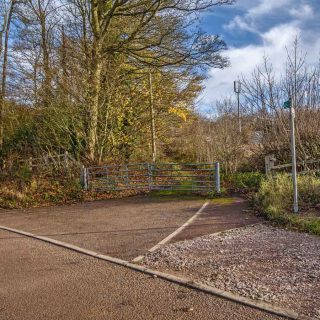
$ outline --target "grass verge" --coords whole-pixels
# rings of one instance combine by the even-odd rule
[[[292,181],[290,176],[286,174],[282,174],[275,177],[263,180],[261,183],[260,188],[255,197],[254,201],[256,208],[270,220],[278,225],[283,226],[290,229],[313,234],[320,235],[320,180],[318,177],[310,175],[302,175],[298,177],[299,200],[300,208],[299,214],[292,214],[292,202],[293,194]]]
[[[83,193],[80,184],[72,180],[64,181],[56,178],[51,180],[44,178],[31,178],[29,182],[15,180],[7,181],[1,183],[2,185],[0,189],[0,208],[10,209],[40,206],[54,204],[70,203],[80,201],[83,199]]]
[[[42,176],[36,175],[28,177],[28,179],[20,179],[15,177],[14,179],[4,179],[0,180],[0,208],[5,209],[12,209],[34,207],[39,207],[55,205],[70,204],[85,201],[103,200],[107,199],[120,198],[136,195],[142,193],[130,190],[126,191],[103,193],[89,192],[85,192],[82,187],[78,178],[61,176]]]

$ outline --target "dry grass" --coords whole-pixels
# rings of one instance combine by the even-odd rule
[[[292,208],[293,190],[291,178],[288,174],[283,174],[272,178],[264,180],[261,184],[259,192],[258,192],[255,200],[258,207],[265,215],[269,219],[279,224],[293,229],[318,235],[320,235],[320,219],[319,215],[320,205],[320,180],[318,177],[310,175],[303,175],[298,177],[298,182],[300,209],[300,214],[292,214]]]

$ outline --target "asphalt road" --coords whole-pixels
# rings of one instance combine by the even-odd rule
[[[211,203],[194,222],[190,225],[182,232],[177,235],[173,240],[173,242],[188,240],[205,235],[228,230],[235,228],[243,227],[247,225],[258,223],[263,221],[263,219],[250,213],[247,201],[241,198],[234,198],[234,202],[221,205],[219,204]]]
[[[132,319],[204,319],[247,320],[281,319],[281,318],[207,294],[193,290],[119,266],[36,240],[4,231],[0,231],[0,320],[45,320]]]
[[[14,228],[40,235],[44,235],[101,253],[129,260],[145,252],[179,227],[192,216],[202,205],[205,200],[191,200],[169,201],[142,196],[128,198],[80,203],[69,206],[63,206],[27,209],[28,210],[0,210],[0,225]]]
[[[155,245],[173,232],[195,214],[204,203],[204,199],[194,200],[179,200],[167,198],[154,198],[146,196],[140,196],[123,199],[118,199],[81,203],[69,206],[63,206],[40,208],[35,208],[24,210],[0,210],[0,225],[18,229],[36,234],[46,236],[104,254],[129,260],[144,254]],[[241,211],[248,205],[239,199],[234,203],[221,206],[211,203],[190,226],[172,240],[174,242],[253,223],[260,220]]]

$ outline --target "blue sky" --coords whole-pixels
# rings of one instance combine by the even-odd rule
[[[284,62],[286,58],[286,47],[290,47],[295,37],[299,37],[302,50],[307,52],[307,60],[310,65],[319,62],[320,52],[320,0],[238,0],[233,6],[218,7],[212,12],[205,13],[202,17],[201,28],[209,34],[219,34],[226,42],[230,49],[223,54],[230,58],[231,66],[223,70],[213,69],[209,70],[206,82],[206,88],[199,103],[203,111],[214,105],[217,99],[231,96],[233,92],[233,81],[242,75],[250,75],[255,67],[261,63],[264,56],[269,58],[275,68],[280,73],[285,67]]]

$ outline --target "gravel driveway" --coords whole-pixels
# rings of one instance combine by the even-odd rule
[[[320,319],[320,237],[288,231],[260,224],[258,225],[206,236],[165,246],[146,256],[144,263],[148,266],[186,276],[206,284],[247,297],[271,303],[278,306],[286,308],[316,319]]]

